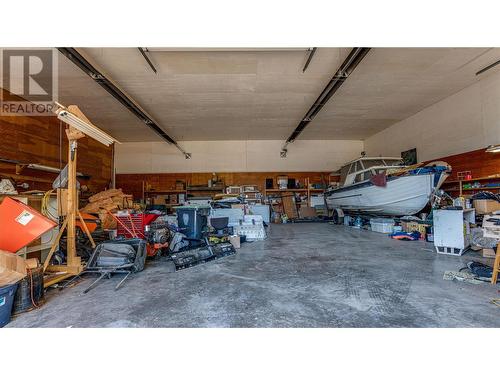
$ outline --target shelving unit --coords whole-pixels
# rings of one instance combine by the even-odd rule
[[[303,184],[307,187],[305,188],[282,189],[275,189],[277,188],[269,189],[264,188],[264,195],[266,198],[270,196],[276,196],[279,192],[280,196],[284,193],[306,193],[306,200],[309,206],[310,206],[311,202],[311,195],[314,193],[323,193],[325,189],[318,189],[310,188],[309,178],[305,178],[305,183]]]
[[[218,187],[219,186],[213,187],[208,187],[194,186],[192,187],[187,187],[187,191],[203,191],[218,192],[222,192],[226,189],[225,188],[224,186]]]
[[[192,196],[205,196],[213,198],[216,194],[225,192],[225,186],[221,185],[221,186],[217,185],[219,186],[214,186],[210,187],[206,186],[187,186],[187,193],[191,195]]]
[[[458,192],[460,196],[463,195],[463,192],[469,191],[473,193],[481,191],[490,191],[494,193],[500,192],[500,186],[484,186],[484,182],[493,183],[500,183],[500,173],[499,175],[487,176],[469,179],[465,179],[447,180],[443,183],[443,190],[447,192]],[[480,187],[464,187],[464,184],[474,183],[475,182],[483,182]]]
[[[164,205],[168,208],[175,207],[180,205],[183,203],[179,203],[180,199],[179,200],[179,195],[182,194],[184,195],[184,199],[187,199],[187,189],[162,189],[154,190],[156,189],[152,189],[148,190],[144,190],[143,193],[143,200],[146,201],[150,198],[154,197],[156,195],[176,195],[176,198],[177,202],[175,203],[165,203]],[[142,186],[145,186],[144,182]]]

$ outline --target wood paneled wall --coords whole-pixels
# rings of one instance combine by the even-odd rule
[[[24,163],[33,163],[58,168],[67,164],[67,140],[64,130],[65,126],[54,116],[0,116],[0,158],[20,161]],[[107,147],[92,139],[86,137],[78,141],[78,152],[77,171],[92,176],[89,180],[83,180],[79,181],[88,186],[91,191],[97,192],[109,186],[112,176],[112,163],[113,147]],[[28,169],[24,169],[17,182],[26,182],[30,185],[29,190],[47,190],[51,188],[52,181],[58,176],[54,173],[37,171]],[[15,164],[5,163],[0,162],[0,174],[15,174]]]
[[[452,174],[449,178],[454,180],[457,179],[457,172],[471,171],[473,178],[486,177],[500,173],[500,153],[489,153],[485,152],[486,148],[473,151],[454,155],[438,159],[446,162],[452,166]]]
[[[116,186],[122,188],[127,194],[133,194],[136,199],[140,199],[142,195],[143,182],[150,184],[152,189],[157,191],[162,190],[174,189],[176,180],[181,180],[193,185],[206,185],[208,181],[213,175],[210,173],[163,173],[159,174],[116,174]],[[446,157],[439,159],[447,162],[451,165],[453,170],[451,179],[456,179],[456,173],[462,171],[468,170],[472,172],[473,177],[482,177],[500,173],[500,153],[486,153],[484,148],[470,152]],[[276,176],[283,174],[299,180],[303,182],[305,178],[309,177],[311,183],[327,183],[329,173],[323,172],[235,172],[231,173],[216,173],[225,182],[226,186],[248,184],[258,185],[263,191],[266,178],[273,178],[276,183]],[[331,179],[333,182],[339,179],[337,177]]]
[[[174,189],[176,180],[181,180],[191,185],[208,185],[208,180],[212,178],[212,173],[163,173],[159,174],[116,174],[116,187],[121,188],[128,194],[133,194],[135,199],[142,199],[142,190],[143,182],[147,182],[155,191]],[[321,183],[328,183],[329,173],[325,172],[232,172],[228,173],[217,173],[217,176],[224,182],[226,186],[235,185],[258,185],[260,190],[264,190],[266,178],[273,178],[276,188],[276,177],[280,175],[286,175],[299,181],[303,184],[305,178],[309,178],[310,184]],[[332,177],[330,181],[336,181],[337,177]]]

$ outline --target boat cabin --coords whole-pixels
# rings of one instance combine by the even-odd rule
[[[394,167],[402,165],[403,162],[401,158],[391,157],[361,157],[342,166],[340,170],[340,185],[343,186],[359,183],[370,179],[373,175],[378,174],[389,169],[394,169]]]

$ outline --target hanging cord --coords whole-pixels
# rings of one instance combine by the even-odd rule
[[[32,305],[36,308],[37,308],[41,307],[35,303],[34,296],[33,278],[31,269],[27,269],[27,271],[30,277],[30,292]]]
[[[55,188],[44,193],[44,196],[42,197],[41,206],[41,210],[42,214],[49,218],[54,220],[57,221],[58,219],[57,215],[53,214],[50,209],[58,211],[57,210],[57,208],[51,205],[50,204],[50,199],[51,195],[55,190]]]

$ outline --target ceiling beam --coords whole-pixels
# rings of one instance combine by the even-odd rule
[[[182,149],[173,138],[172,138],[148,115],[130,97],[116,86],[112,81],[107,78],[88,61],[74,48],[58,48],[59,51],[101,86],[131,112],[165,141],[175,146],[180,151],[183,153],[186,159],[190,159],[191,155]]]
[[[308,57],[302,70],[303,74],[306,71],[313,57],[317,50],[317,47],[315,47],[308,51]]]
[[[157,70],[148,56],[147,56],[146,52],[148,52],[148,50],[144,48],[140,47],[138,47],[138,49],[144,58],[155,74],[157,74]]]
[[[477,72],[476,71],[476,75],[479,75],[487,71],[500,64],[500,60],[499,60],[495,62],[482,69]]]
[[[287,146],[294,141],[321,110],[328,101],[347,79],[354,70],[367,54],[370,50],[370,48],[353,48],[334,75],[325,87],[314,103],[310,108],[292,133],[287,139],[284,144],[281,151],[281,156],[286,158]]]

